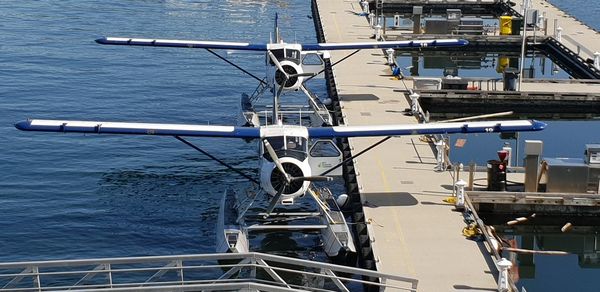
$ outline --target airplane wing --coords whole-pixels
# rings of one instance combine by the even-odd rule
[[[267,51],[273,44],[232,42],[212,41],[182,40],[156,39],[132,38],[108,37],[104,37],[96,40],[98,44],[136,46],[169,47],[196,48],[215,49],[243,50],[258,51]],[[467,45],[468,41],[460,39],[435,39],[433,40],[390,41],[374,42],[340,43],[330,43],[302,44],[303,50],[341,50],[364,49],[411,48],[438,47],[454,47]]]
[[[210,137],[244,138],[249,139],[262,137],[263,127],[247,127],[203,125],[169,124],[85,121],[49,120],[32,119],[16,123],[14,127],[24,131],[63,132],[106,134],[177,136]],[[477,133],[531,131],[544,130],[546,123],[534,120],[514,120],[509,121],[458,122],[454,123],[407,124],[393,125],[361,126],[307,127],[308,137],[313,138],[358,137],[415,135],[432,134]]]
[[[399,48],[413,48],[436,47],[451,47],[464,46],[468,44],[468,40],[458,39],[435,39],[433,40],[422,40],[400,41],[363,42],[351,43],[328,43],[306,44],[302,44],[302,48],[305,50],[341,50],[364,49],[386,49],[390,48],[394,49]]]
[[[184,40],[153,39],[133,38],[104,37],[96,40],[95,41],[100,44],[116,45],[139,46],[168,47],[196,48],[215,49],[243,50],[258,51],[267,51],[267,44],[256,44],[236,42],[206,41]]]
[[[137,123],[108,122],[92,121],[77,121],[55,120],[46,120],[35,119],[18,122],[14,125],[18,130],[29,131],[58,132],[92,133],[99,134],[116,134],[139,135],[183,136],[210,137],[249,138],[260,138],[260,128],[246,127],[201,125],[169,124]]]
[[[384,136],[419,135],[432,134],[471,133],[513,132],[522,131],[538,131],[542,130],[546,127],[545,123],[534,120],[508,120],[506,121],[459,122],[451,123],[406,124],[400,125],[357,126],[348,126],[320,127],[308,128],[309,137],[314,138],[353,137]]]

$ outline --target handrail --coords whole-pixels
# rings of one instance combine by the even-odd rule
[[[364,286],[382,291],[386,288],[391,288],[408,291],[416,291],[418,280],[401,276],[385,274],[369,270],[261,253],[202,254],[88,259],[38,261],[0,263],[0,291],[55,291],[59,290],[88,291],[169,291],[176,290],[180,291],[199,290],[209,287],[213,290],[242,290],[251,287],[260,287],[259,290],[272,291],[296,291],[300,289],[307,291],[347,291],[345,285]],[[309,283],[297,283],[302,279],[312,279]],[[313,283],[320,283],[315,288]]]

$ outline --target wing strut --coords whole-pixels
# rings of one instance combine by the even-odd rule
[[[320,176],[324,176],[351,160],[356,158],[370,150],[374,148],[383,143],[391,138],[392,138],[392,136],[388,136],[383,139],[375,143],[353,156],[352,155],[346,159],[331,168],[320,174]]]
[[[358,49],[353,52],[349,54],[341,59],[334,63],[330,66],[331,68],[345,60],[354,55],[360,51],[360,49]],[[306,79],[302,82],[304,83],[318,75],[324,72],[327,69],[322,69],[322,70]]]
[[[216,53],[211,49],[207,48],[206,50],[218,58],[233,66],[239,70],[247,74],[260,82],[260,83],[267,84],[266,82],[255,75],[244,69],[232,62],[223,57]]]
[[[207,152],[198,147],[190,142],[179,136],[174,136],[176,139],[182,142],[192,148],[200,152],[208,157],[213,160],[233,171],[237,173],[247,179],[259,185],[260,183],[259,181],[243,172],[233,167],[221,160]]]

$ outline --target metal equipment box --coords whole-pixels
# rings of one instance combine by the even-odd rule
[[[464,79],[460,78],[442,78],[442,89],[466,90],[467,90],[468,85],[468,81]]]
[[[599,164],[600,166],[600,144],[586,144],[585,147],[585,153],[584,151],[585,158],[585,162],[588,164]]]
[[[413,89],[418,90],[439,90],[441,89],[442,79],[440,78],[424,77],[413,77]]]
[[[541,156],[543,147],[543,142],[538,140],[525,140],[525,155],[534,155]]]
[[[455,20],[457,21],[461,19],[462,15],[461,9],[446,9],[446,14],[448,21]]]
[[[547,172],[547,179],[546,192],[563,193],[586,193],[588,186],[588,165],[585,164],[583,159],[575,158],[545,158],[548,167]]]
[[[423,13],[423,6],[413,6],[413,13],[411,14],[416,15],[422,15]]]
[[[531,27],[536,26],[537,26],[539,14],[537,9],[528,9],[527,12],[527,26]]]

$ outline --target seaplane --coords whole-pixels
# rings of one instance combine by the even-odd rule
[[[285,42],[281,37],[276,14],[275,19],[274,31],[271,35],[269,43],[254,43],[196,40],[185,40],[119,37],[103,37],[96,40],[98,44],[109,45],[154,47],[195,48],[204,49],[225,62],[258,81],[258,85],[251,95],[244,93],[241,99],[241,108],[242,124],[249,126],[259,126],[261,122],[270,119],[272,124],[278,120],[277,111],[289,118],[299,112],[302,117],[309,118],[311,126],[332,125],[332,119],[326,107],[330,101],[329,99],[319,99],[305,84],[314,77],[322,77],[325,70],[325,60],[330,59],[330,51],[339,50],[351,50],[351,52],[330,66],[335,66],[362,50],[367,49],[436,48],[464,46],[469,42],[462,39],[442,39],[399,41],[377,41],[346,43],[314,43],[306,44]],[[266,73],[264,78],[259,77],[217,53],[215,50],[260,52],[265,54],[265,63]],[[280,98],[283,94],[299,91],[305,94],[308,102],[306,106],[281,106]],[[272,93],[272,101],[265,105],[259,105],[258,102],[267,91]]]
[[[351,231],[341,210],[345,201],[343,195],[335,197],[329,189],[322,186],[333,177],[342,175],[342,166],[346,161],[362,155],[365,151],[345,159],[335,142],[336,138],[467,133],[508,132],[541,130],[546,126],[542,122],[521,120],[509,121],[403,125],[354,126],[333,126],[327,108],[305,85],[307,81],[323,74],[330,50],[355,50],[331,66],[333,66],[364,49],[391,49],[459,46],[468,44],[464,40],[450,39],[380,42],[300,44],[283,42],[275,24],[275,41],[258,44],[234,42],[105,37],[96,40],[99,44],[134,46],[195,48],[205,49],[222,60],[258,80],[259,84],[252,95],[242,95],[242,108],[245,122],[240,126],[133,123],[122,122],[52,120],[32,119],[16,123],[17,128],[24,131],[92,133],[99,134],[171,136],[182,142],[249,180],[253,186],[241,194],[232,189],[226,190],[222,200],[218,219],[217,242],[217,252],[250,252],[248,232],[256,230],[320,230],[324,251],[329,257],[342,260],[356,251]],[[235,168],[190,142],[185,137],[208,137],[235,138],[245,141],[257,141],[259,166],[255,174],[251,175]],[[217,49],[263,52],[265,56],[266,77],[260,78],[216,53]],[[308,106],[312,112],[309,123],[290,123],[283,118],[297,111],[285,110],[280,106],[280,99],[283,93],[302,91],[308,97]],[[313,198],[319,212],[285,212],[304,197]],[[265,111],[264,119],[258,114],[264,112],[254,108],[258,99],[268,91],[272,93],[271,109]],[[286,224],[306,217],[317,218],[321,224],[303,225]],[[266,196],[265,207],[255,214],[251,214],[256,200]],[[260,218],[259,222],[253,223],[251,218]],[[281,226],[276,222],[287,222]]]
[[[529,131],[539,131],[546,127],[545,123],[533,120],[519,120],[387,125],[314,127],[298,125],[286,125],[279,123],[254,127],[212,125],[145,123],[29,119],[14,124],[17,129],[25,131],[97,134],[170,136],[175,138],[241,175],[254,183],[256,192],[246,194],[245,198],[239,199],[232,190],[227,190],[222,199],[218,222],[217,243],[217,252],[249,252],[248,231],[280,228],[291,229],[312,229],[321,231],[324,252],[335,260],[354,254],[356,250],[351,232],[344,218],[339,201],[341,196],[336,199],[328,189],[316,185],[331,180],[332,176],[341,175],[341,166],[345,161],[356,158],[367,151],[363,151],[342,161],[342,154],[334,142],[336,138],[418,135],[465,133],[487,133]],[[210,137],[233,138],[244,140],[258,141],[259,167],[256,174],[251,175],[236,169],[187,140],[186,137]],[[318,216],[322,224],[313,226],[275,225],[268,221],[273,216],[286,216],[290,214],[274,210],[278,206],[291,206],[304,196],[314,198],[319,209]],[[263,219],[263,223],[247,225],[244,219],[246,214],[259,194],[266,194],[268,204],[264,211],[254,215]],[[295,219],[306,215],[291,214]]]

